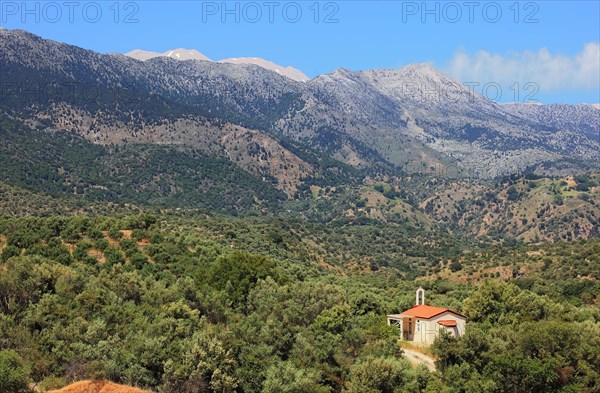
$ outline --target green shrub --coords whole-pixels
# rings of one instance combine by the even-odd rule
[[[28,372],[23,365],[23,362],[19,354],[12,350],[2,350],[0,353],[0,393],[21,393],[30,392],[29,385],[29,377]]]

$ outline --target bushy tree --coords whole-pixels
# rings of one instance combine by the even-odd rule
[[[29,386],[29,377],[21,358],[14,350],[0,350],[0,393],[23,393],[30,392]]]
[[[231,351],[226,349],[221,341],[214,334],[210,334],[206,331],[198,331],[186,344],[186,351],[182,359],[178,361],[169,360],[165,363],[164,392],[169,393],[192,393],[209,391],[226,393],[235,392],[239,382],[235,376],[236,362],[232,355]]]
[[[388,357],[368,357],[361,360],[350,368],[350,377],[343,392],[348,393],[387,393],[416,392],[418,388],[417,380],[411,365],[404,359],[400,359]]]
[[[288,361],[273,365],[267,372],[266,380],[263,385],[262,393],[327,393],[332,392],[330,388],[319,383],[320,377],[318,371],[304,367],[298,367]]]
[[[226,291],[230,299],[237,305],[244,303],[251,290],[260,279],[265,279],[268,277],[278,278],[275,268],[275,263],[271,260],[265,257],[239,252],[220,257],[212,268],[209,274],[209,282],[218,289]]]

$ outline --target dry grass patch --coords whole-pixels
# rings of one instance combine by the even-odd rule
[[[106,261],[104,254],[102,250],[95,249],[91,249],[86,253],[90,256],[95,258],[100,264],[104,264]]]
[[[81,381],[62,388],[62,389],[50,391],[46,393],[150,393],[150,392],[131,387],[116,384],[109,381]]]

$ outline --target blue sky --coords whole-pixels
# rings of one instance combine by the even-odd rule
[[[126,52],[137,48],[161,52],[180,47],[197,50],[215,60],[231,57],[261,57],[283,65],[292,65],[312,77],[342,67],[357,70],[377,68],[397,68],[410,63],[426,62],[464,82],[476,82],[483,86],[495,82],[503,89],[499,101],[523,101],[528,97],[544,102],[600,103],[600,1],[347,1],[151,1],[1,1],[0,5],[0,25],[7,28],[22,28],[48,38],[103,52]]]

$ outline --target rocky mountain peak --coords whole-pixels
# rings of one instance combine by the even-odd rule
[[[185,61],[186,60],[194,60],[211,61],[211,59],[196,50],[179,48],[177,49],[171,50],[161,53],[141,50],[137,49],[127,53],[125,55],[141,61],[144,61],[158,57],[168,57],[177,60]]]
[[[242,65],[250,64],[255,65],[296,81],[305,82],[311,79],[301,71],[293,67],[289,66],[285,67],[264,59],[256,57],[241,57],[239,58],[231,58],[219,60],[218,63],[222,63]],[[160,57],[165,57],[181,61],[190,60],[213,61],[209,58],[196,50],[179,48],[161,53],[141,50],[137,49],[125,54],[127,56],[141,61],[145,61]]]

